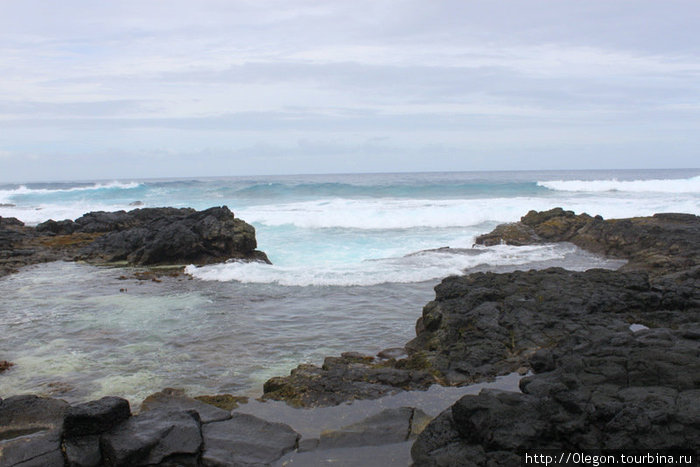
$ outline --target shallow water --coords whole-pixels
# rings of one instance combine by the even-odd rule
[[[531,209],[543,210],[558,206],[607,218],[646,215],[664,211],[700,213],[700,170],[508,172],[324,175],[90,182],[58,182],[0,185],[0,216],[15,216],[30,224],[52,219],[76,218],[90,210],[133,209],[135,200],[143,207],[166,206],[202,208],[225,204],[256,228],[259,248],[267,253],[274,265],[234,262],[186,269],[194,277],[164,277],[161,283],[118,279],[120,275],[132,276],[132,271],[66,263],[37,265],[0,279],[0,356],[17,364],[0,376],[0,396],[28,392],[55,395],[73,402],[111,394],[129,398],[136,405],[147,395],[168,386],[185,388],[190,394],[217,393],[260,394],[262,383],[272,376],[285,375],[300,363],[320,364],[325,357],[353,350],[373,355],[385,348],[401,346],[415,336],[414,325],[424,305],[434,297],[433,287],[448,275],[477,271],[505,271],[556,266],[581,270],[593,267],[619,268],[620,262],[603,260],[567,244],[509,247],[472,248],[474,238],[503,222],[515,221]]]
[[[190,394],[232,393],[259,396],[263,382],[273,376],[285,375],[300,363],[321,363],[323,358],[351,350],[373,355],[385,348],[400,347],[415,336],[414,325],[424,304],[433,298],[435,281],[357,286],[288,286],[271,283],[243,283],[236,281],[206,281],[185,276],[162,278],[160,283],[119,277],[133,276],[134,269],[96,267],[83,264],[57,262],[24,268],[20,273],[0,278],[0,293],[5,298],[0,305],[1,356],[17,364],[0,378],[0,394],[37,393],[60,397],[72,402],[113,395],[129,398],[136,407],[144,397],[165,387],[185,388]],[[566,244],[532,247],[533,257],[549,259],[522,264],[526,268],[562,266],[572,269],[619,266],[620,262],[605,260]],[[474,259],[487,255],[495,265],[475,261],[473,270],[511,270],[516,257],[522,254],[517,248],[499,246],[460,254]],[[492,258],[502,257],[501,265]]]

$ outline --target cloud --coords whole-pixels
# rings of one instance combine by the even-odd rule
[[[219,0],[155,2],[126,1],[107,3],[70,0],[56,4],[31,0],[7,3],[0,19],[0,126],[0,144],[14,154],[39,154],[59,160],[74,154],[90,154],[95,177],[110,177],[109,153],[158,154],[163,150],[188,153],[236,147],[258,152],[259,158],[274,157],[265,147],[272,140],[289,150],[298,140],[323,141],[326,153],[343,154],[354,142],[379,138],[392,143],[396,153],[372,146],[390,164],[394,153],[411,154],[412,160],[400,166],[422,168],[434,161],[430,147],[450,147],[454,153],[471,154],[475,163],[484,164],[490,160],[474,154],[507,147],[515,162],[537,147],[561,148],[562,165],[579,163],[580,154],[568,157],[569,143],[628,147],[620,165],[648,165],[657,161],[637,157],[639,143],[666,144],[679,149],[665,159],[667,164],[684,164],[700,138],[692,128],[700,119],[700,35],[695,34],[700,8],[693,0],[621,2],[594,0],[583,2],[516,1],[466,2],[456,0],[443,2],[364,0],[353,2],[318,2],[310,0],[228,1]],[[319,151],[288,151],[299,159],[298,171],[326,163]],[[455,164],[446,156],[442,170],[450,170]],[[234,151],[228,156],[245,159],[244,154]]]

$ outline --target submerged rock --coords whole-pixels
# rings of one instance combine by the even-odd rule
[[[338,430],[332,430],[321,433],[318,449],[329,449],[368,446],[375,446],[403,442],[415,437],[423,430],[431,418],[421,410],[410,407],[402,407],[393,409],[386,409],[357,423],[346,426]]]

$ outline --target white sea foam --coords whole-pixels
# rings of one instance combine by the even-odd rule
[[[460,275],[467,269],[487,264],[492,267],[510,265],[526,265],[544,261],[563,260],[578,250],[571,245],[560,244],[516,247],[502,245],[480,249],[472,254],[444,251],[427,251],[405,256],[352,263],[342,263],[330,264],[317,263],[294,266],[279,266],[256,263],[247,263],[235,262],[198,267],[191,265],[186,268],[185,272],[201,280],[227,282],[236,281],[243,283],[274,284],[286,286],[368,286],[387,283],[413,283],[439,279],[451,275]],[[604,265],[591,258],[589,267]]]
[[[610,218],[651,215],[657,212],[686,212],[700,214],[700,199],[692,195],[666,195],[647,198],[612,193],[589,198],[571,195],[556,198],[530,197],[433,200],[377,199],[358,200],[352,199],[337,199],[257,206],[236,210],[237,215],[249,222],[271,226],[293,225],[300,228],[395,229],[407,229],[419,227],[441,228],[473,226],[488,222],[514,222],[530,210],[545,210],[558,207]]]
[[[4,203],[11,203],[13,197],[18,195],[53,194],[67,193],[81,191],[87,191],[109,189],[125,189],[125,190],[138,188],[142,184],[135,182],[125,182],[113,181],[105,183],[95,183],[91,185],[66,188],[57,188],[53,189],[43,188],[29,188],[25,185],[20,185],[18,188],[6,190],[0,190],[0,201]]]
[[[700,193],[700,175],[695,177],[684,179],[667,179],[635,180],[629,181],[613,179],[607,180],[567,180],[545,181],[537,181],[538,185],[552,190],[574,192],[607,192],[614,191],[640,193],[646,192],[657,193]]]

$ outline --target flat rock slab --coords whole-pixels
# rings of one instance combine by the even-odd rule
[[[158,409],[149,411],[133,417],[117,426],[109,432],[102,435],[100,445],[105,464],[109,466],[135,466],[157,464],[170,456],[182,454],[196,455],[199,451],[202,444],[201,425],[198,413],[194,411],[175,411]]]
[[[344,427],[339,430],[328,431],[321,433],[319,449],[328,449],[367,446],[373,446],[403,442],[412,437],[414,418],[417,429],[421,430],[431,418],[421,410],[410,407],[399,407],[401,408],[386,409],[357,423]]]
[[[0,465],[5,466],[63,466],[63,457],[60,450],[61,437],[63,426],[63,418],[68,405],[65,401],[34,396],[15,396],[0,401]]]
[[[231,419],[223,421],[210,423],[203,425],[204,450],[202,456],[202,463],[206,466],[229,466],[264,465],[272,463],[288,452],[296,448],[300,435],[287,425],[279,423],[272,423],[248,414],[241,414],[233,412]]]
[[[207,403],[187,397],[183,390],[177,389],[167,388],[149,396],[142,402],[141,411],[144,412],[156,409],[181,410],[193,410],[198,413],[203,424],[230,419],[231,413]]]

